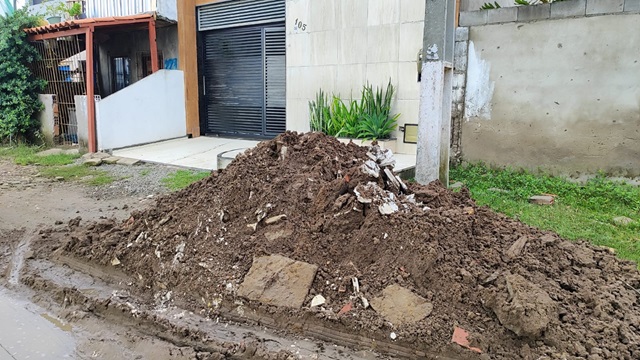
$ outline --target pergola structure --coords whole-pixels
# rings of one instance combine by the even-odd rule
[[[148,29],[152,72],[159,71],[159,63],[156,36],[156,13],[145,13],[139,15],[119,17],[96,18],[73,20],[26,29],[29,41],[39,41],[74,36],[85,36],[86,52],[86,76],[85,80],[87,101],[88,133],[88,152],[97,152],[95,108],[95,70],[94,39],[95,33],[115,31]]]

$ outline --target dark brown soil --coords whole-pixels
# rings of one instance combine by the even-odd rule
[[[562,240],[557,235],[536,229],[474,204],[465,188],[456,194],[434,183],[424,187],[412,183],[404,194],[381,174],[377,179],[361,171],[368,150],[321,135],[288,133],[261,144],[238,157],[230,166],[180,192],[161,197],[154,208],[133,214],[124,224],[111,221],[76,226],[65,236],[65,251],[92,262],[117,267],[130,276],[138,293],[157,303],[172,302],[209,317],[218,313],[218,304],[237,301],[236,291],[250,267],[254,256],[277,254],[320,266],[305,305],[318,293],[328,300],[322,308],[291,310],[248,304],[274,315],[321,318],[328,327],[342,328],[359,335],[388,340],[393,331],[398,341],[427,352],[445,352],[451,349],[452,332],[457,325],[470,333],[471,346],[481,348],[484,358],[513,359],[565,358],[570,359],[640,359],[640,293],[640,277],[635,264],[615,258],[608,249]],[[385,287],[397,283],[432,302],[434,311],[421,322],[396,328],[353,296],[350,278],[358,277],[362,294],[367,300],[378,296]],[[400,211],[382,216],[378,208],[386,195],[380,189],[393,191]],[[373,198],[372,204],[361,204],[353,190],[358,186],[360,195]],[[279,214],[287,218],[268,226],[264,220]],[[346,303],[353,302],[353,311],[337,314]],[[461,349],[467,358],[479,356],[469,350]],[[369,187],[370,191],[363,189],[369,181],[378,185]]]

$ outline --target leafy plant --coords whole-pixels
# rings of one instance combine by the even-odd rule
[[[321,88],[316,95],[316,99],[309,102],[310,118],[311,131],[316,131],[323,132],[330,135],[335,135],[330,133],[329,125],[330,117],[330,109],[327,97]]]
[[[37,130],[38,124],[36,113],[41,110],[42,105],[38,99],[38,95],[44,88],[45,82],[36,78],[29,68],[38,58],[38,52],[27,40],[27,34],[22,30],[36,26],[40,22],[39,18],[29,14],[23,8],[6,17],[0,17],[0,141],[8,139],[10,143],[15,138],[24,138],[32,136]]]
[[[490,3],[485,3],[481,6],[480,10],[497,9],[501,8],[500,4],[496,2],[493,3],[493,4],[489,2]]]
[[[399,114],[392,116],[390,115],[395,89],[390,80],[386,88],[376,88],[375,92],[371,85],[363,86],[360,100],[350,100],[347,105],[339,96],[333,96],[330,105],[326,96],[322,90],[318,92],[315,99],[309,103],[311,128],[314,131],[321,131],[328,135],[362,139],[387,139],[396,128]]]
[[[376,114],[373,114],[366,114],[358,126],[358,137],[361,138],[375,140],[389,138],[391,134],[395,129],[397,125],[397,120],[401,114],[397,114],[392,117],[380,113]]]
[[[74,18],[82,14],[82,6],[79,2],[75,2],[69,6],[64,2],[55,0],[50,0],[45,2],[45,7],[44,5],[45,12],[45,16],[61,16],[65,15],[71,18]]]

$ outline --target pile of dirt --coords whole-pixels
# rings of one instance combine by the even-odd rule
[[[286,326],[285,321],[320,322],[323,326],[366,338],[392,342],[428,353],[459,353],[458,358],[535,359],[541,358],[640,359],[640,277],[635,264],[615,258],[609,249],[566,241],[554,234],[536,229],[482,207],[477,207],[465,188],[455,194],[436,182],[426,186],[404,183],[388,171],[394,164],[387,151],[344,144],[318,133],[302,134],[287,132],[240,155],[230,166],[180,192],[161,197],[153,209],[134,213],[123,224],[112,221],[75,226],[65,236],[65,252],[92,262],[118,268],[131,278],[133,291],[158,305],[179,305],[206,316],[215,316],[230,308],[239,316],[254,311],[272,316],[272,326]],[[311,284],[302,306],[274,306],[242,298],[241,286],[255,259],[274,254],[314,265]],[[453,332],[470,334],[468,349],[452,343]]]

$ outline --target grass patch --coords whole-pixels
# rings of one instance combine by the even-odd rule
[[[16,164],[21,165],[59,166],[71,164],[82,155],[76,154],[60,154],[41,156],[35,155],[39,152],[44,148],[36,146],[19,145],[12,147],[6,147],[0,148],[0,157],[11,158]]]
[[[465,167],[456,167],[451,170],[450,177],[453,181],[461,181],[469,188],[473,197],[479,205],[486,205],[497,211],[536,227],[554,231],[566,238],[574,240],[583,239],[595,244],[614,248],[620,257],[640,262],[640,188],[623,183],[610,181],[601,176],[593,179],[584,184],[577,184],[561,178],[544,175],[536,175],[523,171],[491,169],[482,165],[472,165]],[[555,204],[551,206],[542,206],[529,204],[528,197],[545,193],[557,195]],[[619,216],[624,216],[632,219],[633,223],[626,225],[616,225],[612,219]]]
[[[151,171],[150,169],[145,169],[140,172],[140,176],[144,176],[142,177],[149,175]]]
[[[207,177],[211,174],[209,173],[211,172],[203,171],[178,170],[162,179],[162,183],[169,189],[172,191],[180,190],[185,188],[191,184]]]
[[[114,177],[110,176],[107,172],[89,167],[85,165],[73,165],[71,166],[53,166],[44,168],[40,171],[42,175],[49,178],[61,178],[65,181],[77,180],[81,180],[89,185],[98,186],[110,184],[116,180]]]

